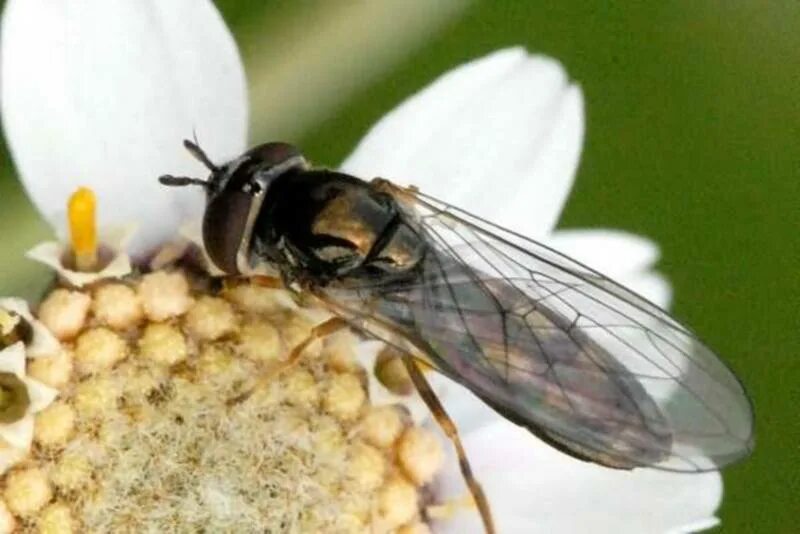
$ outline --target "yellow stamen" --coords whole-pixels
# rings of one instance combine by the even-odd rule
[[[76,268],[81,271],[92,271],[97,265],[97,239],[95,210],[96,212],[96,200],[93,191],[87,188],[81,187],[71,195],[68,204],[68,215],[71,239],[71,245],[75,258]]]

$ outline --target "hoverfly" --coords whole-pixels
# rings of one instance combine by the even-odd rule
[[[581,459],[616,468],[650,467],[683,472],[700,472],[720,468],[746,456],[754,446],[752,406],[740,381],[705,344],[666,312],[608,278],[550,248],[416,190],[381,179],[366,181],[338,172],[312,167],[296,147],[283,143],[264,143],[223,165],[214,165],[195,142],[183,141],[186,148],[212,171],[208,180],[164,175],[159,180],[166,185],[202,185],[208,194],[203,223],[203,242],[213,263],[226,274],[250,276],[268,264],[279,270],[285,284],[310,292],[349,325],[369,336],[394,344],[401,338],[423,356],[427,364],[470,390],[505,418],[526,428],[561,451]],[[403,358],[415,385],[457,447],[462,470],[475,498],[488,531],[493,530],[488,505],[471,473],[455,429],[414,362],[416,356]]]

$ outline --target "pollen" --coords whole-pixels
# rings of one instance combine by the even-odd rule
[[[41,534],[70,534],[74,532],[72,515],[69,506],[61,502],[56,502],[46,507],[42,512],[38,520],[38,532]]]
[[[183,273],[179,271],[172,272],[158,271],[144,276],[138,287],[138,293],[141,300],[145,314],[151,321],[163,321],[170,318],[180,316],[187,312],[193,302],[189,294],[189,284]]]
[[[6,477],[4,497],[9,510],[16,515],[24,517],[43,508],[52,497],[52,490],[47,476],[41,468],[27,468],[13,471]]]
[[[37,443],[44,447],[53,447],[65,445],[69,439],[73,431],[75,422],[75,411],[71,406],[62,402],[57,402],[47,408],[36,416],[34,437]]]
[[[404,429],[404,423],[399,410],[395,406],[387,405],[389,406],[372,407],[364,417],[360,431],[362,436],[370,443],[378,447],[385,448],[391,447],[396,441]]]
[[[74,352],[75,359],[78,370],[83,374],[96,374],[111,367],[126,357],[128,349],[125,340],[110,330],[103,327],[91,329],[80,335],[76,341]]]
[[[134,327],[143,319],[143,311],[140,298],[133,289],[123,284],[110,283],[99,288],[95,292],[92,307],[93,316],[100,322],[116,330],[126,330]]]
[[[79,291],[71,291],[65,288],[59,288],[48,295],[40,306],[38,315],[41,322],[60,340],[69,340],[79,333],[85,324],[91,305],[91,297]]]
[[[336,374],[330,378],[328,382],[324,400],[324,406],[327,412],[342,420],[347,421],[353,420],[358,416],[366,397],[363,387],[359,378],[353,374]]]
[[[378,493],[378,514],[380,519],[388,529],[393,529],[399,527],[405,523],[414,519],[418,512],[418,495],[415,487],[402,477],[396,477],[385,484]]]
[[[0,476],[0,531],[63,533],[80,532],[325,532],[337,533],[392,532],[425,533],[424,511],[432,496],[429,485],[440,465],[435,437],[416,427],[401,406],[372,406],[366,386],[368,372],[355,357],[361,338],[347,328],[308,344],[295,360],[288,357],[329,314],[305,303],[290,292],[231,279],[218,284],[193,272],[172,268],[115,280],[100,280],[84,293],[58,286],[45,298],[38,316],[63,342],[59,354],[28,360],[28,374],[59,390],[58,400],[34,416],[34,445],[17,467]]]
[[[157,324],[148,325],[139,341],[139,346],[140,356],[158,364],[171,365],[183,360],[187,357],[188,349],[186,341],[181,331],[176,327],[166,324]]]
[[[67,385],[70,379],[73,369],[73,353],[67,350],[63,350],[55,355],[45,358],[39,358],[29,361],[27,372],[30,376],[40,381],[49,386],[56,388],[61,388]]]
[[[198,299],[188,313],[186,320],[187,329],[194,335],[200,339],[207,340],[214,340],[222,337],[234,331],[236,324],[236,319],[232,305],[223,299],[211,297],[203,297]]]
[[[68,219],[70,231],[71,245],[75,258],[76,267],[81,271],[92,271],[97,263],[97,253],[96,204],[95,194],[89,188],[79,188],[70,198],[68,204]]]
[[[414,427],[407,429],[403,434],[398,444],[398,459],[409,479],[420,486],[431,481],[433,477],[440,469],[444,459],[444,455],[440,442],[430,431],[422,428]]]

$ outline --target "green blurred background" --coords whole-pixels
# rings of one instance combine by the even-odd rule
[[[756,402],[758,445],[753,459],[725,471],[725,496],[721,514],[724,532],[796,532],[800,501],[800,282],[800,245],[800,1],[662,2],[496,1],[340,1],[310,2],[221,0],[217,3],[241,47],[251,86],[252,140],[279,138],[299,143],[315,161],[334,166],[343,159],[369,126],[404,98],[450,68],[501,47],[518,44],[559,59],[584,89],[587,115],[587,137],[577,181],[560,226],[565,227],[613,227],[649,236],[661,245],[663,256],[660,266],[674,286],[674,311],[718,349],[741,375]],[[0,245],[4,266],[0,276],[0,293],[35,297],[47,281],[46,272],[21,258],[23,251],[49,233],[22,193],[5,150],[0,155]]]

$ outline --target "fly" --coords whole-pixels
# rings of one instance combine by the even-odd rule
[[[212,171],[208,180],[166,175],[159,179],[164,185],[201,185],[208,195],[203,224],[204,246],[215,265],[229,275],[254,276],[268,266],[278,270],[286,285],[300,286],[339,317],[316,328],[319,337],[345,324],[407,352],[403,360],[417,389],[457,448],[462,472],[478,505],[486,531],[494,531],[487,501],[471,471],[455,428],[416,364],[420,360],[466,387],[505,418],[529,430],[558,449],[580,459],[619,469],[646,467],[683,472],[717,470],[750,454],[754,444],[752,404],[737,377],[696,335],[658,307],[592,269],[544,245],[411,188],[400,187],[384,179],[366,180],[310,165],[296,147],[283,143],[261,144],[222,166],[215,166],[196,144],[185,140],[185,147]]]

